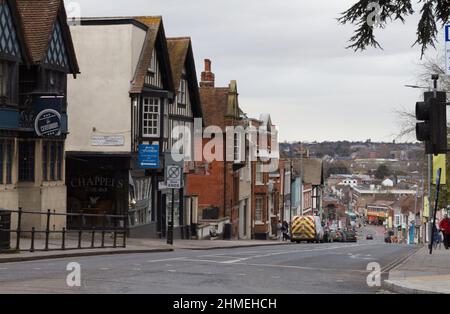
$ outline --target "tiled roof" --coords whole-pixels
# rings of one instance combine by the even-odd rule
[[[136,20],[142,23],[148,27],[144,45],[138,64],[135,74],[134,78],[131,85],[130,93],[141,93],[144,85],[145,79],[148,69],[150,65],[153,49],[155,45],[159,30],[162,20],[162,18],[158,16],[159,17],[135,17],[135,21]]]
[[[141,93],[143,89],[145,81],[145,77],[149,68],[154,47],[157,43],[158,39],[162,42],[164,53],[158,57],[165,59],[165,63],[167,66],[166,70],[170,69],[170,63],[167,49],[167,44],[162,20],[162,16],[141,16],[139,17],[134,17],[135,20],[147,26],[148,28],[143,49],[130,89],[130,93]],[[169,76],[168,88],[166,88],[174,93],[173,81],[171,77],[172,73],[165,74],[163,72],[162,77]],[[158,38],[158,34],[162,36],[162,38]],[[160,70],[164,72],[163,68]]]
[[[33,64],[41,64],[45,58],[48,47],[52,34],[54,25],[59,12],[61,12],[64,22],[60,23],[66,36],[67,46],[73,74],[74,73],[79,73],[69,28],[65,21],[67,20],[63,0],[17,0],[17,5],[20,15],[25,35],[25,40],[30,58]]]
[[[40,63],[44,59],[51,36],[53,28],[62,0],[17,0],[17,4],[21,15],[23,25],[25,32],[25,36],[27,44],[33,63]]]
[[[180,87],[180,82],[183,72],[183,68],[186,67],[186,75],[189,86],[189,93],[192,100],[192,110],[195,117],[202,117],[202,112],[198,81],[196,72],[191,40],[189,37],[179,37],[175,38],[167,38],[167,45],[169,54],[173,80],[176,91]]]
[[[172,74],[174,82],[174,85],[177,89],[180,84],[183,69],[186,61],[187,53],[189,48],[190,42],[190,38],[184,37],[182,38],[168,38],[167,43],[172,71]]]

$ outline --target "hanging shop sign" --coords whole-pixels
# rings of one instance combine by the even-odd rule
[[[46,109],[41,111],[36,115],[35,122],[35,131],[37,135],[41,137],[45,137],[60,136],[61,134],[61,116],[59,112],[53,109]]]

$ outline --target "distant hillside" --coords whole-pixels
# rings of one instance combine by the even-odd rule
[[[337,141],[339,142],[303,143],[289,143],[285,142],[280,144],[280,150],[283,157],[293,157],[298,156],[302,153],[313,157],[322,158],[326,157],[336,159],[376,159],[374,158],[385,159],[414,160],[422,160],[424,155],[422,143],[377,143],[369,141],[362,142]]]

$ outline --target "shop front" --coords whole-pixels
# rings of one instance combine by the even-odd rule
[[[103,215],[124,215],[128,213],[129,205],[129,156],[107,156],[71,155],[67,155],[67,169],[66,173],[68,202],[67,203],[67,213]],[[67,223],[67,229],[112,227],[115,223],[114,219],[109,219],[102,217],[84,217],[82,222],[80,217],[69,217]]]

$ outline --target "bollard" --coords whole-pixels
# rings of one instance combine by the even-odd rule
[[[117,232],[118,231],[114,230],[114,235],[113,244],[113,248],[116,248],[117,246]]]
[[[105,244],[105,230],[102,230],[102,237],[101,244],[101,248],[104,248],[105,247],[104,242]]]
[[[62,232],[62,250],[65,250],[65,243],[66,229],[67,228],[63,227]]]
[[[30,252],[34,252],[35,250],[34,246],[35,240],[35,227],[32,227],[31,236],[31,243]]]
[[[19,207],[18,212],[18,220],[16,236],[16,250],[20,251],[20,247],[21,229],[22,213],[22,209],[23,208]]]
[[[95,246],[95,228],[92,232],[91,243],[91,248],[94,248]]]
[[[46,233],[45,240],[45,251],[48,251],[49,249],[49,244],[50,226],[50,217],[51,213],[50,209],[47,210],[46,219],[46,226],[45,235]]]
[[[78,249],[81,249],[82,233],[82,230],[80,229],[78,233]]]

